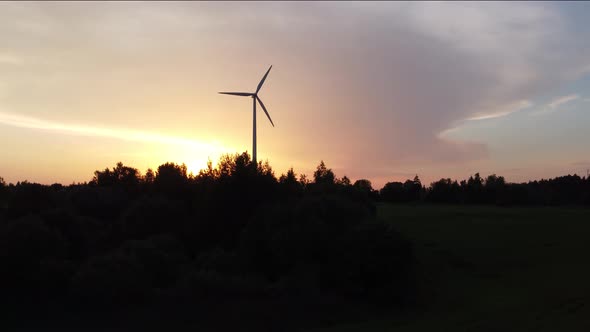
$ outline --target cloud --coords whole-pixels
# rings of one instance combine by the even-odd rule
[[[117,128],[106,128],[75,124],[69,124],[49,121],[32,117],[0,112],[0,124],[14,127],[41,130],[56,132],[58,134],[68,134],[82,136],[88,136],[110,138],[131,141],[153,143],[179,146],[205,152],[213,152],[217,153],[222,148],[220,144],[216,142],[203,142],[179,137],[162,135],[143,131]]]
[[[342,33],[355,49],[342,49],[338,56],[326,46],[336,42],[331,35],[323,36],[319,29],[318,38],[327,41],[324,54],[331,56],[333,67],[340,63],[339,70],[350,72],[354,80],[349,90],[362,92],[362,104],[351,97],[337,107],[339,111],[354,107],[368,110],[366,116],[358,116],[356,124],[368,129],[362,133],[363,146],[382,146],[378,142],[387,142],[383,149],[373,155],[359,147],[354,149],[376,164],[387,164],[397,167],[426,161],[422,156],[438,156],[433,162],[460,163],[487,157],[485,142],[468,144],[455,141],[441,140],[440,134],[467,119],[480,120],[501,117],[533,106],[530,100],[553,89],[569,79],[564,73],[570,73],[587,64],[587,59],[574,52],[568,53],[563,48],[553,49],[558,45],[568,45],[575,40],[568,29],[567,22],[557,8],[529,3],[477,3],[409,3],[391,10],[379,6],[381,14],[373,13],[372,20],[364,20],[360,14],[357,18],[349,17],[348,25],[342,27]],[[395,17],[386,23],[378,19],[388,15]],[[362,59],[362,69],[356,70],[358,59]]]
[[[467,119],[468,120],[480,120],[491,119],[505,116],[513,113],[519,111],[523,110],[532,106],[533,105],[530,101],[526,100],[522,100],[507,105],[503,107],[496,108],[490,112],[484,112],[478,113]]]
[[[576,100],[580,99],[580,96],[576,94],[572,94],[568,95],[555,98],[539,110],[536,111],[531,113],[533,116],[550,113],[558,110],[558,107]]]
[[[273,63],[272,84],[265,86],[265,104],[271,106],[277,130],[273,137],[277,147],[272,153],[303,162],[324,158],[358,171],[369,177],[395,168],[407,170],[432,163],[460,164],[490,157],[486,143],[445,140],[443,133],[468,121],[502,117],[532,106],[531,102],[584,73],[590,66],[590,38],[580,38],[566,14],[554,3],[510,2],[506,3],[432,2],[330,2],[308,3],[285,2],[235,3],[176,2],[116,3],[65,3],[50,4],[0,3],[0,39],[18,56],[44,53],[43,64],[3,80],[15,82],[9,96],[11,101],[21,98],[21,104],[37,99],[42,107],[48,107],[42,91],[50,91],[53,99],[70,100],[70,96],[105,109],[115,105],[105,118],[116,119],[126,100],[133,98],[158,102],[165,99],[160,90],[190,90],[204,95],[192,100],[191,107],[221,111],[224,103],[199,104],[218,88],[232,88],[226,84],[253,84],[267,64]],[[207,119],[203,110],[193,121],[218,133],[227,132],[225,121]],[[80,119],[92,112],[73,103],[69,113]],[[122,89],[131,85],[125,100],[112,86]],[[131,114],[139,118],[146,115],[141,110]],[[155,85],[153,90],[146,90],[147,83]]]
[[[572,95],[569,95],[557,98],[550,102],[547,106],[552,109],[554,109],[559,106],[578,99],[580,98],[579,95],[575,94],[570,94]]]

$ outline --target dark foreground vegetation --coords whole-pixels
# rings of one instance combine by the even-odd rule
[[[405,182],[390,182],[377,192],[366,179],[352,182],[345,176],[340,179],[321,162],[311,180],[291,170],[277,179],[268,163],[253,165],[248,154],[224,155],[215,167],[211,165],[197,175],[187,174],[186,166],[168,163],[142,174],[136,169],[121,164],[96,172],[91,182],[66,186],[58,184],[48,186],[26,182],[7,184],[0,180],[0,276],[3,325],[15,329],[66,327],[87,330],[99,330],[117,327],[126,330],[193,329],[219,331],[267,330],[271,331],[294,330],[343,322],[373,319],[382,312],[400,314],[431,301],[427,274],[424,270],[424,253],[405,222],[413,220],[409,214],[396,222],[379,215],[384,202],[519,205],[589,205],[590,181],[577,175],[524,184],[509,184],[495,175],[482,179],[478,174],[461,183],[443,179],[425,188],[417,177]],[[429,205],[418,204],[415,211],[429,211]],[[474,264],[460,260],[451,264]],[[428,217],[430,221],[438,219],[435,214]]]
[[[164,323],[159,329],[183,324],[178,315],[201,330],[287,330],[318,323],[334,315],[341,321],[344,312],[365,306],[401,307],[412,301],[414,289],[413,256],[411,244],[390,226],[377,220],[375,206],[367,192],[352,185],[336,184],[333,173],[321,163],[311,181],[296,177],[292,170],[277,180],[268,164],[253,165],[248,154],[223,157],[215,168],[211,165],[197,176],[188,176],[185,166],[168,163],[142,176],[136,169],[119,164],[115,168],[98,171],[88,184],[47,186],[25,182],[0,188],[0,276],[2,313],[11,317],[2,324],[39,323],[39,327],[72,322],[75,317],[83,317],[83,328],[104,324],[120,327],[122,321],[142,329]]]

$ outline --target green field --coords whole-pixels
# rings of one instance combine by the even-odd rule
[[[413,240],[419,264],[421,291],[419,306],[408,313],[392,314],[383,319],[362,323],[343,325],[317,331],[590,331],[590,209],[566,208],[514,208],[454,206],[407,206],[383,204],[378,207],[378,215]]]

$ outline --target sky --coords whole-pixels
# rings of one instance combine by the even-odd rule
[[[94,171],[114,166],[119,160],[144,172],[168,161],[186,164],[195,174],[211,159],[215,165],[221,154],[252,151],[252,102],[250,98],[221,95],[217,91],[253,91],[269,66],[274,65],[259,94],[276,125],[272,127],[262,112],[258,113],[258,160],[268,160],[278,177],[292,166],[297,174],[311,175],[321,160],[340,177],[371,180],[374,188],[419,175],[425,185],[442,178],[464,179],[475,173],[503,175],[511,183],[571,174],[586,175],[590,160],[590,3],[576,2],[166,2],[140,2],[0,2],[0,175],[7,182],[69,183],[91,181]]]

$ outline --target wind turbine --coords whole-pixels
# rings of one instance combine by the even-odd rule
[[[256,92],[252,93],[242,92],[218,92],[221,94],[250,97],[253,99],[253,157],[254,167],[257,167],[257,159],[256,136],[256,103],[258,102],[264,111],[269,120],[274,128],[274,124],[265,106],[261,100],[258,96],[258,93],[260,90],[272,67],[271,65],[259,83],[257,87]]]

